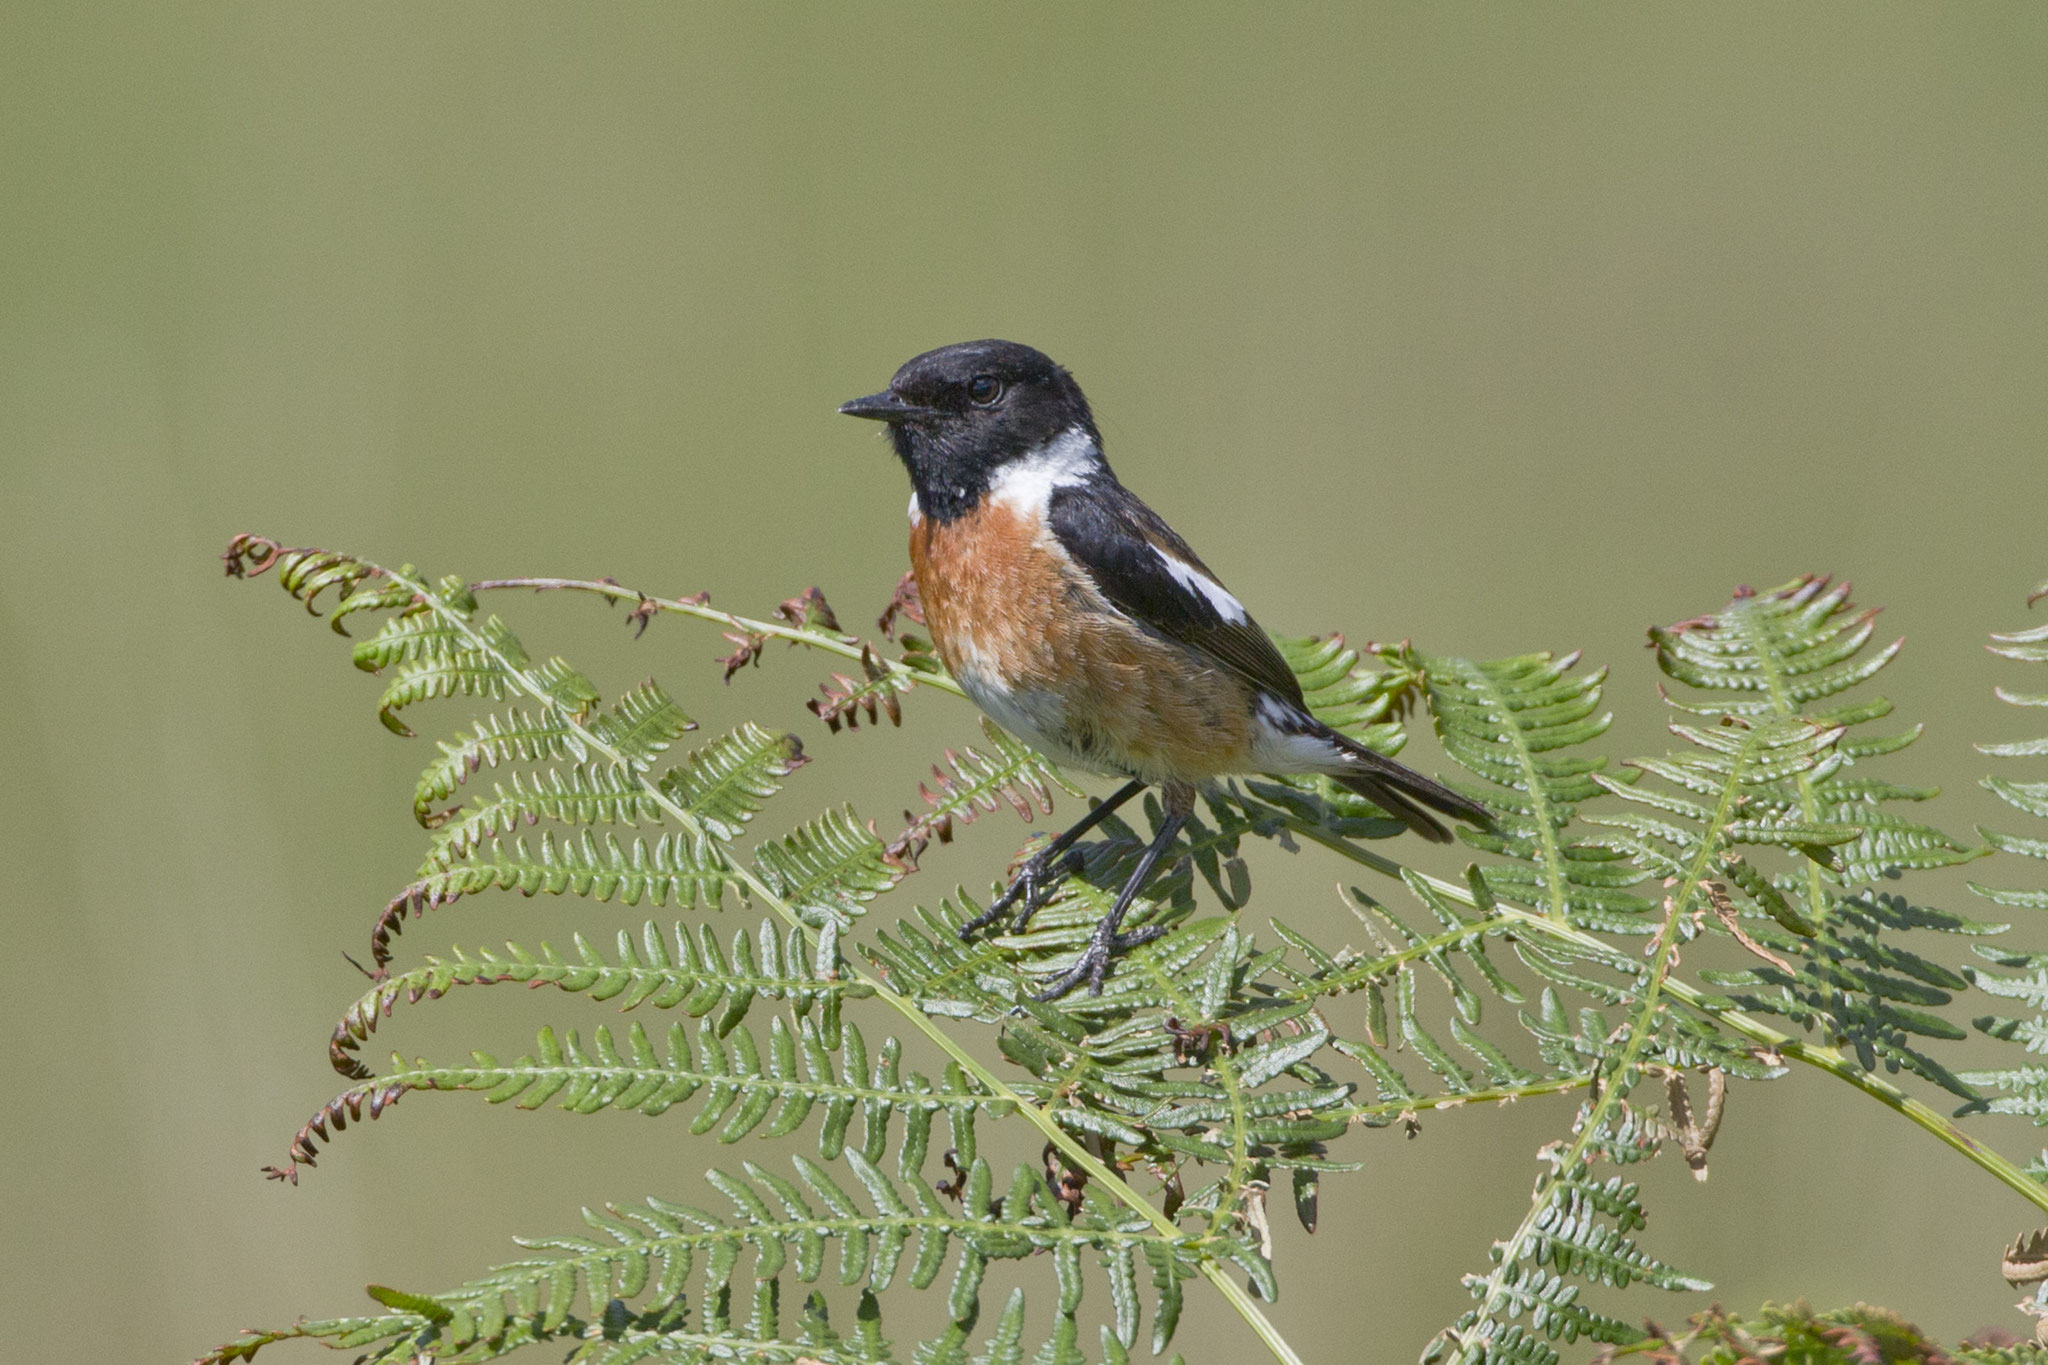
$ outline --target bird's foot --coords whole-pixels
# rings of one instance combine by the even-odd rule
[[[1049,901],[1059,885],[1081,865],[1079,849],[1067,849],[1048,857],[1051,850],[1045,848],[1024,861],[1004,891],[981,913],[961,926],[957,934],[963,942],[998,919],[1013,906],[1019,906],[1012,923],[1011,932],[1022,933],[1036,911]]]
[[[1052,980],[1034,999],[1039,1002],[1050,1002],[1065,994],[1084,979],[1088,982],[1088,995],[1099,996],[1113,957],[1117,954],[1160,937],[1168,931],[1165,925],[1151,925],[1125,933],[1114,933],[1115,919],[1106,917],[1098,926],[1081,957],[1067,970]]]

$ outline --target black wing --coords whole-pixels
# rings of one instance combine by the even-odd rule
[[[1054,489],[1047,508],[1048,526],[1068,554],[1091,575],[1104,597],[1121,612],[1158,633],[1194,647],[1257,686],[1301,707],[1304,701],[1299,682],[1271,640],[1186,544],[1156,513],[1118,484],[1093,481]]]

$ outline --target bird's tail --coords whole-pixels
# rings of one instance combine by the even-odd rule
[[[1421,807],[1426,807],[1481,828],[1491,828],[1493,818],[1483,806],[1399,763],[1353,742],[1347,736],[1331,732],[1350,760],[1349,771],[1332,774],[1341,785],[1362,796],[1407,825],[1412,831],[1434,842],[1450,842],[1452,835],[1445,825]]]

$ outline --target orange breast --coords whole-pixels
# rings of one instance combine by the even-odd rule
[[[943,523],[921,518],[911,526],[910,557],[935,647],[950,671],[993,717],[1065,763],[1149,781],[1196,781],[1251,770],[1252,694],[1248,684],[1198,651],[1143,629],[1107,604],[1044,528],[1004,503],[989,503],[974,514]]]

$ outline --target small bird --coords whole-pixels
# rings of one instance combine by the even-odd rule
[[[1165,817],[1079,959],[1037,998],[1053,1000],[1083,981],[1098,995],[1114,954],[1163,934],[1159,926],[1118,933],[1129,907],[1186,821],[1200,786],[1232,774],[1326,773],[1433,842],[1451,835],[1423,806],[1484,827],[1490,820],[1484,807],[1321,724],[1309,714],[1298,680],[1265,632],[1179,535],[1114,477],[1084,393],[1066,370],[1032,347],[994,339],[945,346],[905,362],[884,391],[844,403],[839,413],[883,422],[914,487],[909,506],[911,564],[936,652],[969,697],[997,723],[1063,764],[1129,780],[1027,860],[989,909],[961,929],[963,940],[1017,906],[1013,929],[1019,933],[1065,875],[1066,854],[1084,834],[1150,784],[1160,787]]]

